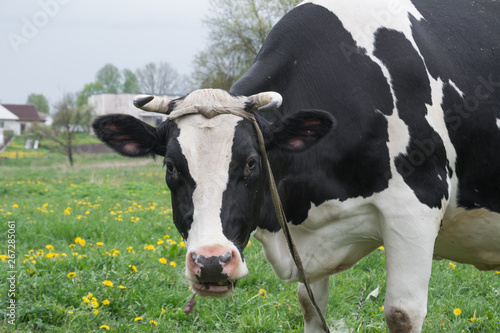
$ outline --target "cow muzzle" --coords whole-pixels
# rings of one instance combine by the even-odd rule
[[[191,282],[192,288],[195,293],[201,296],[225,297],[231,294],[235,286],[238,279],[246,275],[248,272],[246,265],[241,259],[238,250],[219,247],[208,247],[188,252],[186,260],[186,276]]]

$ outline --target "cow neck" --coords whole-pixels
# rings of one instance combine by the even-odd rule
[[[305,273],[301,259],[291,236],[288,226],[284,210],[282,205],[266,150],[263,135],[253,114],[238,108],[222,107],[210,107],[195,105],[190,107],[173,111],[169,114],[168,119],[173,120],[187,115],[196,114],[201,114],[210,119],[221,114],[229,114],[237,116],[252,122],[256,132],[259,146],[265,167],[272,200],[278,220],[282,229],[292,257],[299,273],[299,278],[306,288],[308,295],[322,322],[323,327],[326,332],[330,332],[326,320],[319,307],[316,301]]]

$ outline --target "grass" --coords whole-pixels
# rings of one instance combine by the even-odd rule
[[[303,332],[302,316],[296,297],[296,284],[289,285],[279,280],[263,257],[259,243],[253,239],[244,252],[251,273],[239,282],[232,298],[221,299],[197,298],[196,312],[186,315],[182,309],[192,296],[184,276],[185,247],[172,222],[169,193],[164,183],[164,173],[159,162],[144,163],[140,160],[127,160],[115,155],[81,155],[76,158],[77,165],[73,168],[67,166],[64,155],[48,154],[42,157],[3,161],[0,167],[0,255],[7,255],[8,221],[15,221],[17,286],[16,293],[16,326],[9,325],[7,316],[9,259],[0,262],[0,332],[99,332],[108,329],[112,332]],[[454,267],[447,261],[434,262],[432,279],[430,284],[428,313],[423,332],[500,332],[500,275],[495,272],[481,272],[472,267],[458,264]],[[378,249],[347,271],[332,277],[327,321],[335,332],[387,332],[382,307],[384,302],[385,284],[384,251]],[[378,288],[381,293],[368,299],[368,295]],[[457,307],[462,311],[458,316],[453,313]],[[113,286],[106,286],[103,281],[111,281]]]

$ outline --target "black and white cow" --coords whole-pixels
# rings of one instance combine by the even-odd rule
[[[473,265],[482,270],[500,269],[500,2],[481,0],[369,0],[318,0],[303,3],[284,16],[271,31],[254,63],[229,92],[217,90],[199,90],[179,99],[170,101],[160,97],[139,97],[135,104],[141,108],[175,115],[187,110],[235,109],[240,111],[263,110],[254,112],[262,131],[292,234],[321,308],[326,311],[330,275],[347,269],[382,244],[385,248],[387,268],[386,320],[391,332],[419,332],[426,313],[427,292],[432,260],[444,258]],[[255,131],[249,121],[229,113],[209,118],[201,114],[192,114],[165,121],[157,129],[124,114],[99,117],[93,124],[98,137],[120,153],[129,156],[162,155],[166,166],[166,182],[171,191],[174,222],[187,245],[186,276],[201,295],[225,296],[231,293],[233,283],[249,273],[242,252],[251,234],[262,243],[266,257],[279,277],[288,282],[298,281],[298,275],[273,210]],[[311,306],[303,285],[299,283],[298,294],[304,316],[306,331],[321,331],[320,321]]]

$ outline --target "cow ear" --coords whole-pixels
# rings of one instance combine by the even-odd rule
[[[111,114],[96,118],[92,124],[94,131],[98,138],[118,153],[125,156],[134,157],[154,156],[156,154],[165,156],[166,152],[166,145],[162,142],[166,136],[161,134],[162,131],[145,123],[130,115],[118,114]]]
[[[273,142],[266,142],[266,146],[270,148],[276,147],[282,150],[293,152],[298,152],[303,151],[309,148],[319,141],[323,137],[330,132],[331,129],[335,127],[336,121],[331,114],[321,110],[302,110],[277,121],[267,128],[267,139]]]

